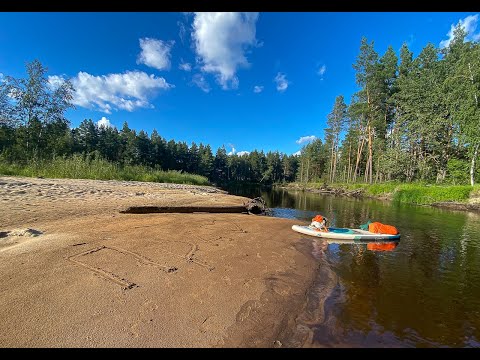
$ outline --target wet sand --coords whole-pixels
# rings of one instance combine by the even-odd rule
[[[312,255],[312,245],[290,229],[295,221],[254,215],[197,213],[191,214],[123,214],[119,212],[130,206],[236,206],[244,204],[248,199],[227,194],[214,188],[198,186],[110,181],[0,177],[0,347],[270,347],[302,344],[290,342],[307,305],[306,294],[314,279],[319,262]]]

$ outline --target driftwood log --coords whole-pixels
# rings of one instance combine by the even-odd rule
[[[162,207],[156,206],[133,206],[119,212],[122,213],[136,214],[157,213],[248,213],[247,207],[243,206],[214,206],[216,207],[208,206],[166,206]]]
[[[312,193],[325,194],[337,195],[353,197],[359,197],[363,195],[363,190],[359,189],[348,191],[344,189],[340,188],[331,188],[326,185],[324,185],[318,189],[305,189],[305,191],[312,192]]]
[[[262,198],[254,198],[243,204],[238,206],[162,206],[133,206],[119,212],[121,213],[128,214],[166,213],[241,213],[258,215],[259,214],[266,214],[267,208],[265,202]]]

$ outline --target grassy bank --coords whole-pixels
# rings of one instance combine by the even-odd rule
[[[73,157],[67,158],[57,157],[52,160],[34,161],[24,164],[15,164],[9,163],[0,159],[0,175],[54,178],[109,180],[143,181],[150,182],[158,182],[199,185],[209,185],[208,179],[203,176],[175,171],[167,171],[155,170],[148,167],[140,166],[123,166],[98,158],[94,159],[84,158],[80,155],[74,155]]]
[[[469,185],[435,185],[419,183],[408,183],[410,184],[394,183],[366,184],[354,184],[336,183],[334,184],[328,184],[328,188],[338,189],[342,189],[346,192],[361,189],[363,194],[370,197],[391,199],[394,202],[427,205],[442,202],[453,202],[466,203],[473,196],[480,196],[480,185],[471,186]],[[306,184],[292,183],[288,187],[312,189],[319,189],[324,185],[320,183],[310,183]]]

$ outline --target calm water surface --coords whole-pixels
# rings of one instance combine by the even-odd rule
[[[228,189],[230,193],[249,197],[262,196],[272,210],[272,216],[299,220],[299,224],[308,224],[314,215],[321,214],[328,218],[332,227],[356,227],[369,220],[395,225],[403,235],[397,247],[391,251],[369,251],[366,245],[348,244],[327,244],[321,240],[299,234],[306,241],[314,241],[319,250],[315,256],[327,265],[333,275],[319,274],[317,283],[309,296],[309,314],[303,317],[312,337],[306,345],[314,346],[395,347],[480,347],[480,218],[478,214],[416,206],[395,204],[374,200],[363,200],[300,192],[288,192],[284,190],[238,189]]]

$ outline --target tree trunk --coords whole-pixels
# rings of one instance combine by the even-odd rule
[[[369,133],[369,154],[370,162],[369,167],[370,165],[369,172],[369,183],[372,184],[373,162],[373,150],[372,135],[371,128],[370,126]]]
[[[349,144],[348,162],[348,170],[346,182],[349,183],[351,175],[351,141]]]
[[[367,124],[368,138],[368,149],[369,151],[368,156],[368,160],[366,165],[365,176],[365,182],[367,182],[368,176],[367,178],[367,173],[368,173],[370,185],[372,182],[372,157],[373,153],[372,144],[372,134],[371,121],[370,116],[369,116]],[[367,88],[367,102],[368,110],[370,110],[370,99],[368,87]]]
[[[338,150],[336,149],[335,148],[334,157],[333,166],[332,177],[332,181],[331,181],[333,184],[335,177],[336,171],[337,155]]]
[[[380,155],[377,160],[376,173],[375,179],[375,183],[378,183],[380,175],[380,170],[379,172],[380,166],[379,167],[380,159]]]
[[[359,141],[359,146],[357,150],[357,156],[355,169],[354,174],[353,182],[356,182],[357,175],[359,167],[359,164],[365,140],[365,139],[363,136],[361,143]]]
[[[472,157],[470,171],[470,180],[471,186],[474,186],[475,182],[475,164],[478,153],[479,144],[476,144],[474,149],[474,153]]]
[[[310,159],[307,159],[307,163],[306,178],[306,182],[304,183],[308,183],[309,179],[309,173]]]
[[[357,155],[355,169],[353,176],[353,182],[356,182],[357,174],[359,168],[359,164],[365,140],[365,136],[362,136],[362,138],[361,142],[358,142],[357,153]]]
[[[300,178],[300,182],[303,183],[303,168],[304,160],[302,156],[301,167]]]
[[[330,182],[333,182],[333,166],[334,158],[334,140],[332,139],[331,155],[330,164],[330,171],[329,178]]]

